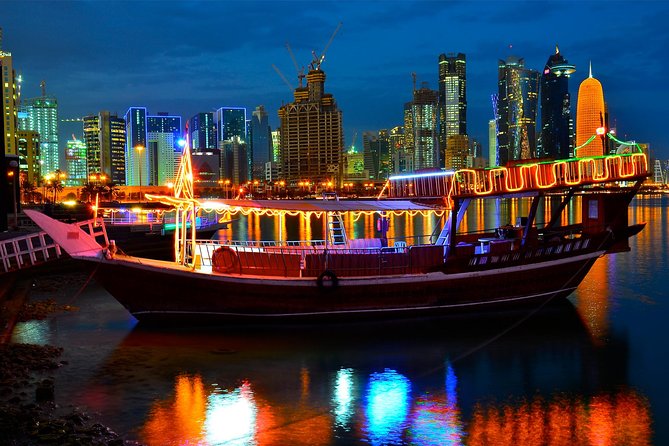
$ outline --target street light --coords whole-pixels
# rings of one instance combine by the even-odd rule
[[[144,146],[140,145],[138,145],[134,148],[138,151],[138,155],[139,179],[139,200],[141,203],[142,199],[142,190],[141,192],[142,184],[142,151],[144,150]]]

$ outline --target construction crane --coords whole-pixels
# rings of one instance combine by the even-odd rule
[[[312,50],[313,59],[310,65],[310,70],[320,70],[320,67],[325,58],[325,55],[335,36],[344,23],[340,22],[339,23],[322,52],[320,56],[317,56],[316,52]]]
[[[272,64],[273,69],[274,69],[291,91],[293,91],[294,88],[285,76],[279,69],[276,65]]]
[[[303,66],[300,68],[298,64],[294,54],[288,42],[287,41],[285,45],[288,51],[293,63],[297,73],[297,75],[299,82],[299,88],[303,88],[303,79],[305,78],[305,74],[304,73],[305,67]]]
[[[355,152],[355,144],[357,137],[358,134],[357,129],[354,133],[352,140],[352,141],[349,152]]]

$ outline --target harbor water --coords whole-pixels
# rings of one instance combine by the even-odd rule
[[[646,228],[630,241],[631,251],[601,257],[576,292],[567,299],[524,310],[406,321],[385,321],[289,326],[230,326],[175,328],[142,327],[91,278],[91,270],[36,277],[31,300],[54,298],[77,309],[42,320],[18,324],[12,341],[62,346],[67,364],[55,372],[57,403],[84,408],[124,437],[150,445],[396,445],[630,445],[669,444],[669,389],[668,294],[669,262],[669,197],[639,196],[629,208],[629,223],[647,222]],[[241,217],[219,236],[273,239],[279,234],[288,239],[322,238],[322,228],[300,221],[263,222]],[[465,222],[468,230],[481,230],[515,222],[520,212],[502,200],[468,212]],[[432,234],[436,218],[416,215],[391,219],[389,239],[409,239],[418,234]],[[375,217],[371,215],[346,223],[355,237],[375,236]]]

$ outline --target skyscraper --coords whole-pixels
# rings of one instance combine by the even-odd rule
[[[412,157],[413,163],[411,170],[439,167],[439,157],[437,151],[438,146],[437,133],[438,99],[438,92],[428,88],[427,83],[423,83],[422,88],[413,90],[413,100],[405,105],[405,140],[408,145],[411,138],[413,141]],[[407,129],[407,121],[410,121],[411,129]],[[406,133],[411,132],[410,138]],[[410,118],[406,117],[409,112]]]
[[[579,157],[590,156],[600,156],[605,154],[606,140],[606,134],[608,130],[603,90],[601,83],[592,76],[592,68],[590,65],[589,76],[579,86],[577,105],[576,126],[576,147],[583,146],[591,137],[595,137],[591,142],[576,151],[574,155]]]
[[[41,183],[42,173],[42,168],[40,156],[40,136],[38,132],[31,130],[17,130],[17,143],[19,159],[19,168],[22,176],[31,184],[36,185]]]
[[[126,121],[107,111],[103,111],[96,115],[91,115],[83,117],[83,125],[84,141],[87,152],[87,174],[103,174],[113,183],[119,185],[126,185],[125,149],[126,145]]]
[[[272,147],[271,132],[268,120],[268,115],[263,105],[259,105],[252,113],[251,126],[251,147],[253,164],[252,167],[252,179],[265,179],[265,164],[272,160]]]
[[[294,94],[294,102],[284,105],[279,109],[281,144],[281,162],[282,174],[288,184],[294,185],[303,180],[314,182],[332,181],[338,185],[342,182],[341,167],[342,154],[344,147],[342,112],[338,109],[332,94],[325,93],[324,86],[326,76],[319,66],[311,69],[306,76],[307,82],[306,88],[296,88]]]
[[[20,94],[16,74],[13,68],[12,57],[11,52],[5,52],[0,49],[0,88],[0,95],[2,111],[1,117],[2,121],[4,145],[4,150],[6,154],[17,155],[18,151],[17,147],[18,113],[19,96]]]
[[[147,116],[147,147],[149,166],[149,180],[148,184],[159,185],[164,185],[175,180],[176,174],[175,167],[179,164],[174,161],[179,158],[180,152],[179,142],[181,138],[181,117],[177,116],[170,116],[166,113],[158,113],[158,116]]]
[[[456,170],[468,167],[469,147],[469,138],[465,135],[455,134],[448,137],[445,155],[445,169]]]
[[[249,180],[248,173],[248,162],[247,143],[238,136],[234,136],[221,142],[222,146],[220,153],[221,172],[224,179],[230,179],[233,185],[240,185],[245,183]]]
[[[144,107],[130,107],[125,115],[126,131],[126,182],[125,184],[129,186],[148,185],[150,178],[149,172],[150,166],[147,148],[147,109]]]
[[[462,53],[456,54],[440,54],[439,59],[439,137],[440,158],[444,156],[444,152],[448,149],[448,137],[455,135],[467,135],[467,121],[466,117],[467,111],[466,88],[466,56]]]
[[[390,173],[398,173],[405,170],[401,168],[404,164],[400,162],[400,156],[404,154],[405,139],[404,136],[404,126],[395,126],[390,130],[388,138],[389,142]]]
[[[363,141],[364,167],[369,173],[369,179],[377,180],[382,179],[387,179],[390,172],[390,143],[388,130],[383,129],[376,132],[363,132],[362,137]]]
[[[512,160],[528,159],[536,156],[536,127],[539,75],[538,71],[524,68],[524,59],[511,56],[506,61],[500,60],[498,64],[498,95],[496,112],[498,124],[498,161],[501,166]]]
[[[488,166],[497,166],[497,138],[496,119],[491,119],[493,120],[489,120],[488,127]]]
[[[572,121],[570,96],[568,88],[568,81],[570,76],[575,70],[575,66],[568,63],[556,45],[556,51],[548,59],[541,77],[541,147],[537,156],[543,158],[564,159],[569,158],[573,149],[573,143],[571,131],[573,127]]]
[[[191,145],[193,151],[203,151],[207,149],[217,148],[214,120],[214,114],[211,112],[206,112],[204,113],[199,113],[190,118],[189,123],[189,133]]]
[[[67,178],[65,181],[65,186],[73,186],[80,187],[88,182],[87,164],[87,150],[85,142],[75,139],[67,141],[65,152],[65,161],[67,173]]]
[[[246,108],[240,107],[220,107],[214,114],[215,126],[217,134],[216,139],[219,148],[221,148],[221,144],[223,141],[230,140],[234,137],[239,137],[242,141],[247,142],[246,120]]]
[[[23,100],[20,107],[22,114],[26,117],[20,120],[20,126],[22,130],[33,130],[38,132],[40,136],[40,153],[42,164],[42,170],[44,174],[52,173],[60,168],[60,163],[59,159],[60,153],[58,137],[58,104],[57,99],[53,96],[47,96],[42,83],[42,96],[40,97]]]

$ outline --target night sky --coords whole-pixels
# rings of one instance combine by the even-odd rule
[[[222,106],[245,106],[251,111],[261,103],[269,110],[271,128],[278,127],[277,107],[292,100],[292,92],[271,66],[275,64],[295,87],[297,74],[285,45],[288,41],[300,66],[308,66],[314,50],[320,54],[339,22],[344,23],[329,48],[322,68],[327,75],[326,91],[333,94],[343,114],[347,146],[357,132],[357,146],[361,145],[361,132],[402,125],[403,104],[411,99],[412,72],[416,73],[419,87],[422,82],[437,90],[438,54],[464,52],[467,58],[468,132],[487,148],[487,125],[493,114],[490,96],[497,90],[497,61],[512,55],[524,58],[526,67],[541,70],[558,43],[562,54],[578,69],[569,82],[575,108],[578,85],[588,74],[588,63],[592,60],[593,74],[602,82],[612,124],[623,138],[649,143],[654,156],[669,160],[669,140],[666,129],[669,99],[669,1],[447,1],[277,1],[267,2],[245,1],[15,1],[0,0],[0,25],[4,30],[2,49],[12,52],[15,69],[23,75],[23,98],[40,96],[39,81],[46,80],[48,94],[58,97],[60,118],[72,118],[107,110],[123,115],[130,106],[146,106],[151,114],[164,111],[183,116],[184,121],[197,112],[212,111]],[[80,136],[81,124],[61,125],[62,147],[73,132]]]

